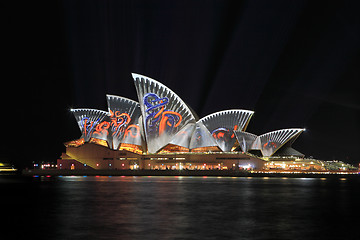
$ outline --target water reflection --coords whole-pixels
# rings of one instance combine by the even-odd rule
[[[46,177],[27,180],[22,183],[0,184],[3,191],[5,186],[10,190],[16,189],[19,198],[7,195],[1,199],[8,205],[17,205],[23,226],[42,230],[37,232],[38,236],[54,239],[204,239],[316,239],[327,237],[352,238],[351,228],[357,226],[350,216],[358,214],[359,192],[359,182],[354,180],[304,178],[263,178],[241,177],[232,178],[226,177],[174,177],[76,176],[63,177]]]

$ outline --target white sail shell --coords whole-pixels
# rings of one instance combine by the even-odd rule
[[[81,138],[84,138],[84,141],[87,142],[92,138],[95,133],[96,135],[96,129],[101,122],[108,116],[108,112],[100,110],[94,109],[80,108],[82,109],[71,109],[71,111],[74,115],[74,116],[77,121],[79,127],[82,134]]]
[[[133,73],[132,74],[136,88],[142,114],[144,129],[148,152],[151,153],[155,153],[168,144],[179,131],[190,122],[195,122],[195,118],[191,111],[178,95],[164,85],[155,80],[145,76]]]
[[[252,147],[252,149],[260,149],[264,157],[269,157],[271,156],[286,143],[290,141],[290,140],[294,140],[306,129],[296,128],[292,128],[290,129],[285,129],[274,131],[258,136],[254,143]]]
[[[215,139],[219,146],[222,151],[227,152],[231,151],[231,150],[234,145],[236,138],[234,134],[234,130],[245,130],[254,112],[247,110],[240,110],[234,109],[236,110],[229,110],[221,111],[208,115],[198,121],[202,122],[205,125]]]
[[[142,144],[139,122],[139,118],[141,114],[140,106],[138,102],[123,97],[112,95],[107,95],[108,110],[110,114],[109,118],[110,120],[110,126],[108,138],[108,142],[112,143],[110,146],[114,149],[118,149],[121,143],[133,144],[141,146]]]

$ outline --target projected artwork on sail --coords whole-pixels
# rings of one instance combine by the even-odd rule
[[[85,142],[88,142],[93,136],[100,123],[108,116],[108,113],[104,111],[93,109],[87,109],[83,108],[85,109],[71,109],[72,113],[73,113],[75,118],[77,121],[82,134],[81,138],[84,138]]]
[[[139,127],[138,120],[141,114],[139,103],[135,101],[126,98],[113,95],[107,95],[108,108],[110,115],[110,129],[111,135],[107,138],[111,139],[112,143],[113,149],[118,149],[121,143],[133,144],[137,145],[141,145],[141,139]]]
[[[235,136],[234,131],[239,130],[245,130],[247,126],[250,119],[254,112],[246,110],[240,110],[234,109],[236,110],[227,110],[214,113],[207,116],[199,120],[204,124],[211,133],[211,134],[218,144],[222,151],[229,152],[232,148],[236,140]]]
[[[148,152],[153,153],[157,152],[163,147],[167,145],[183,126],[190,122],[195,122],[195,118],[185,103],[170,89],[157,81],[142,75],[133,74],[135,84],[138,96],[143,119],[144,128],[146,140],[147,142]]]

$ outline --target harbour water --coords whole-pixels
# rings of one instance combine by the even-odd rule
[[[94,176],[20,177],[0,176],[0,205],[2,214],[1,239],[173,239],[350,239],[358,239],[359,230],[360,178],[277,178],[255,177],[149,177]]]

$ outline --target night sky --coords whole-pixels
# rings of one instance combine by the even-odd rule
[[[356,1],[268,1],[264,0],[234,1],[205,0],[201,1],[148,1],[79,1],[69,0],[40,2],[27,1],[23,3],[14,2],[5,4],[2,22],[3,56],[6,60],[2,81],[2,144],[0,159],[10,161],[19,167],[29,166],[34,161],[55,161],[65,149],[62,142],[77,139],[81,134],[69,108],[93,108],[107,110],[105,94],[113,94],[137,100],[131,72],[146,75],[163,83],[175,92],[202,117],[217,111],[236,108],[256,111],[246,131],[259,135],[274,130],[285,128],[298,127],[307,129],[292,146],[306,155],[325,160],[336,159],[355,164],[359,163],[360,133],[360,84],[360,4]]]

